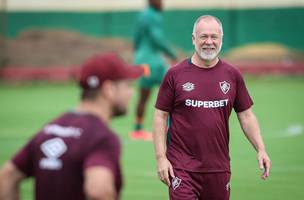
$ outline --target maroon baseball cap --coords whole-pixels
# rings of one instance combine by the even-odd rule
[[[136,79],[145,74],[145,70],[143,66],[131,66],[126,64],[117,54],[113,53],[107,53],[105,54],[100,54],[92,57],[87,60],[82,66],[80,70],[80,77],[79,81],[80,85],[83,89],[92,89],[100,87],[105,80],[114,80],[132,79]]]

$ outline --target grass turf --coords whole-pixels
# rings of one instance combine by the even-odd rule
[[[230,141],[232,171],[231,190],[231,200],[238,200],[242,199],[251,200],[267,200],[304,199],[304,193],[302,188],[304,176],[304,144],[304,110],[303,106],[304,98],[304,77],[246,77],[247,85],[254,100],[254,110],[259,120],[265,142],[273,164],[270,178],[266,181],[259,180],[260,173],[256,160],[256,154],[240,130],[235,114],[231,115],[230,125],[231,143]],[[11,157],[14,153],[20,147],[44,124],[64,111],[73,109],[78,101],[79,92],[75,84],[61,84],[31,83],[19,85],[8,85],[1,82],[0,87],[0,164]],[[156,164],[154,159],[152,143],[140,141],[132,141],[128,139],[128,133],[133,128],[135,100],[138,93],[134,92],[134,97],[130,106],[130,111],[127,116],[113,120],[112,126],[122,138],[123,148],[123,158],[122,163],[125,181],[125,185],[122,195],[122,200],[132,200],[143,199],[147,200],[168,199],[166,187],[156,177]],[[22,199],[29,200],[33,198],[32,192],[33,188],[31,179],[22,183]],[[154,101],[156,96],[155,90],[149,103],[145,125],[146,129],[151,130],[151,125]]]

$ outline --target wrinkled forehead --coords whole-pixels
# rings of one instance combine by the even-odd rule
[[[197,35],[206,34],[212,34],[221,35],[222,33],[220,26],[220,25],[215,19],[209,18],[211,19],[207,18],[209,19],[203,19],[198,22],[196,28],[195,32]]]

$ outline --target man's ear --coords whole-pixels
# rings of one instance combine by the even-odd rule
[[[114,86],[113,81],[109,80],[105,80],[102,84],[102,86],[100,88],[100,92],[103,96],[104,98],[109,99],[113,99],[115,95],[115,90]]]
[[[194,43],[195,37],[193,32],[192,35],[192,44],[195,45],[195,41]]]

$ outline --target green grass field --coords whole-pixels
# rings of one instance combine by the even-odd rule
[[[304,77],[246,77],[247,84],[255,103],[254,109],[260,123],[264,139],[273,164],[270,179],[263,182],[259,177],[260,173],[256,160],[256,154],[240,130],[235,114],[232,115],[230,123],[231,137],[230,147],[232,160],[232,187],[231,200],[297,200],[304,199],[303,181],[304,177],[304,85]],[[72,109],[77,104],[79,92],[76,86],[72,83],[62,84],[33,83],[14,85],[8,85],[1,82],[0,87],[0,164],[11,157],[17,149],[23,145],[42,125],[64,111]],[[140,141],[135,142],[128,139],[128,132],[132,130],[136,94],[131,104],[129,116],[115,119],[112,124],[113,129],[117,131],[121,137],[123,145],[123,168],[125,180],[125,185],[122,196],[122,200],[151,200],[168,199],[166,187],[156,177],[156,164],[154,159],[152,143]],[[32,181],[28,180],[22,186],[22,199],[28,200],[32,199]],[[147,114],[146,127],[151,130],[152,113],[156,92],[152,96]]]

